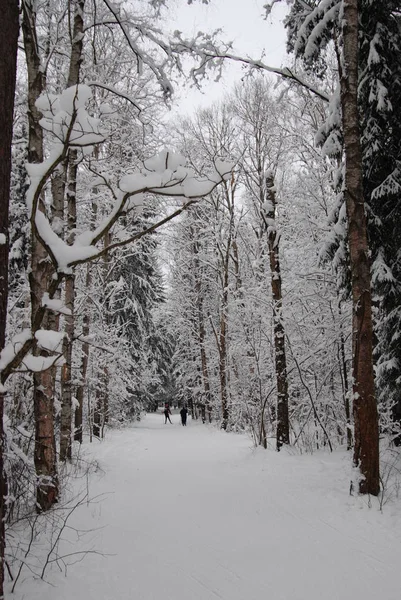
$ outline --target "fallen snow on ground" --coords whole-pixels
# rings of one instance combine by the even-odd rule
[[[366,500],[349,496],[349,456],[343,451],[302,455],[289,451],[277,452],[252,449],[250,440],[244,435],[227,434],[191,421],[184,428],[179,424],[178,415],[173,415],[173,425],[164,425],[162,415],[155,413],[129,429],[108,433],[105,442],[93,444],[84,452],[99,462],[100,469],[90,478],[90,497],[103,496],[78,508],[69,521],[75,530],[92,530],[72,545],[64,540],[60,552],[68,553],[87,548],[103,553],[89,555],[68,569],[67,576],[54,564],[46,575],[47,583],[34,579],[27,572],[13,597],[17,600],[258,600],[262,598],[280,600],[400,600],[399,559],[401,552],[401,519],[399,503],[395,497],[380,511],[377,499],[368,507]],[[72,542],[77,535],[72,528],[62,534]]]

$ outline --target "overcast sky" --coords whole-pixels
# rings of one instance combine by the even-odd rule
[[[176,0],[176,4],[171,13],[173,29],[177,29],[190,36],[200,31],[209,32],[219,28],[223,30],[222,37],[233,42],[234,46],[232,53],[257,59],[261,58],[263,53],[263,62],[271,66],[280,67],[286,59],[285,46],[286,36],[283,23],[283,19],[287,10],[286,3],[275,5],[272,14],[267,20],[263,20],[263,5],[267,0],[211,0],[210,5],[204,5],[198,0],[191,5],[187,5],[187,0]],[[223,96],[229,90],[234,82],[240,79],[242,71],[241,66],[231,64],[226,70],[223,80],[217,84],[209,83],[205,86],[204,93],[198,92],[189,88],[179,92],[180,99],[178,111],[190,112],[200,105],[205,106]]]

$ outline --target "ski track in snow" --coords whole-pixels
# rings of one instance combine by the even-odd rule
[[[401,517],[399,504],[393,503],[381,513],[375,498],[370,509],[363,499],[348,496],[349,456],[342,451],[301,456],[295,453],[253,450],[249,439],[243,435],[227,434],[191,421],[186,428],[179,425],[179,415],[173,415],[173,425],[164,425],[162,414],[154,414],[129,429],[108,433],[106,441],[86,446],[87,455],[99,461],[100,469],[91,477],[90,496],[104,495],[100,500],[80,507],[70,519],[72,528],[92,531],[77,542],[73,529],[65,532],[61,553],[91,548],[104,555],[91,554],[68,568],[67,577],[54,565],[47,575],[47,584],[27,574],[14,596],[18,600],[258,600],[263,597],[279,600],[400,600],[398,565],[401,547]]]

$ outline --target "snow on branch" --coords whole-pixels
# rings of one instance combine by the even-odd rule
[[[263,4],[263,9],[265,13],[265,14],[264,18],[267,19],[271,13],[274,6],[274,5],[279,3],[283,0],[270,0],[270,2],[264,5]]]
[[[3,349],[0,354],[0,372],[5,371],[12,362],[17,354],[21,349],[27,342],[31,341],[32,337],[31,330],[29,329],[24,329],[23,331],[13,337],[9,342]]]
[[[0,354],[0,365],[1,381],[0,388],[4,384],[11,372],[22,365],[23,370],[35,372],[46,370],[53,366],[58,366],[64,363],[64,359],[62,353],[62,343],[64,336],[64,332],[39,329],[33,333],[28,327],[13,337],[3,349]],[[49,357],[35,356],[31,353],[35,346],[57,354]]]
[[[43,306],[58,314],[71,315],[71,310],[65,306],[62,300],[54,298],[50,298],[48,293],[45,293],[42,298],[42,306]]]
[[[299,55],[303,54],[305,60],[308,61],[318,54],[322,41],[325,37],[327,29],[334,23],[338,21],[341,5],[341,0],[322,0],[315,9],[310,12],[306,17],[299,31],[297,41],[295,45],[295,53]]]
[[[36,106],[43,116],[39,123],[43,129],[53,134],[53,136],[63,144],[67,141],[69,146],[78,147],[90,146],[105,141],[104,132],[100,131],[100,120],[90,116],[86,109],[86,104],[92,97],[92,92],[89,86],[85,85],[77,85],[66,89],[59,96],[44,94],[40,96],[36,102]]]
[[[65,361],[63,354],[59,354],[55,356],[35,356],[31,354],[27,354],[22,360],[22,371],[37,372],[45,371],[54,366],[62,366]]]
[[[111,190],[114,200],[114,204],[110,212],[94,231],[86,231],[77,236],[72,244],[67,243],[54,231],[46,214],[39,209],[39,199],[51,174],[67,154],[70,147],[83,146],[95,144],[104,140],[99,120],[88,115],[85,106],[92,96],[91,89],[85,85],[78,85],[67,89],[59,97],[44,95],[38,99],[37,105],[44,115],[41,124],[54,138],[54,144],[47,160],[39,164],[29,164],[27,168],[30,179],[30,186],[27,193],[27,204],[31,214],[31,222],[40,241],[47,251],[58,273],[65,274],[70,273],[73,266],[92,260],[102,255],[96,245],[112,227],[123,213],[134,210],[140,211],[143,205],[145,193],[183,198],[191,203],[208,194],[219,184],[229,179],[234,164],[217,158],[207,174],[200,176],[187,166],[185,157],[165,150],[144,162],[142,168],[120,179],[117,189]],[[165,220],[152,226],[152,230],[164,224]],[[188,202],[179,210],[180,213],[187,206]]]
[[[120,16],[121,7],[118,3],[107,0],[103,0],[108,9],[113,15],[117,22],[129,46],[137,58],[138,64],[138,70],[141,74],[143,64],[146,64],[152,71],[160,85],[166,98],[170,97],[172,93],[172,86],[162,66],[156,64],[152,57],[137,45],[130,33],[129,27],[125,23],[126,19]],[[159,47],[168,52],[167,47],[161,39],[156,42]],[[146,37],[155,41],[154,36],[150,36],[149,28],[146,33]]]
[[[221,75],[223,60],[217,56],[217,51],[224,52],[231,48],[231,43],[226,43],[218,50],[215,39],[220,30],[217,30],[211,34],[200,32],[191,39],[183,39],[180,31],[175,31],[173,37],[166,36],[161,30],[142,19],[131,16],[124,6],[124,2],[102,0],[112,14],[137,60],[139,74],[144,64],[151,70],[160,86],[166,99],[170,98],[173,92],[173,87],[168,73],[172,68],[184,75],[183,57],[190,56],[199,62],[190,72],[190,76],[196,86],[205,75],[207,70],[217,71],[217,79]],[[156,11],[156,15],[160,14],[160,9],[165,0],[154,0],[151,4]],[[205,5],[209,0],[201,0]],[[213,54],[213,60],[209,56]]]
[[[287,67],[282,68],[272,67],[267,65],[261,61],[239,56],[226,52],[221,52],[217,50],[213,51],[206,49],[203,52],[204,60],[208,61],[217,59],[221,61],[224,60],[229,60],[247,65],[253,69],[265,71],[275,74],[285,79],[288,79],[307,89],[314,94],[326,102],[329,102],[330,96],[307,81],[303,78],[292,71]],[[196,71],[199,71],[199,67],[192,69],[193,76],[196,76]],[[186,42],[182,41],[182,45]]]
[[[137,240],[151,233],[186,210],[189,206],[214,190],[216,186],[230,178],[235,163],[215,158],[213,167],[207,175],[198,176],[192,168],[186,166],[186,159],[181,154],[164,150],[143,163],[143,168],[132,174],[124,176],[120,179],[117,197],[114,208],[104,221],[93,231],[87,231],[78,236],[70,248],[79,247],[93,247],[111,227],[122,213],[132,209],[142,208],[145,193],[183,198],[184,202],[182,206],[171,214],[138,234],[115,243],[108,247],[96,252],[91,258],[97,258],[111,249],[122,246]],[[81,258],[72,257],[66,268],[68,268],[86,261],[85,255]]]

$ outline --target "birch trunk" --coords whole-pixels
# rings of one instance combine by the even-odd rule
[[[343,54],[344,62],[341,77],[341,94],[342,116],[345,152],[345,197],[348,221],[348,237],[352,286],[353,316],[353,337],[352,341],[353,359],[352,371],[353,377],[354,454],[353,459],[355,467],[360,469],[359,493],[377,495],[380,489],[379,472],[379,442],[378,415],[375,394],[373,363],[373,342],[369,253],[363,191],[362,155],[361,151],[358,106],[358,0],[345,0],[344,5],[343,34]]]
[[[65,362],[62,368],[61,375],[61,397],[62,401],[60,423],[60,460],[65,461],[71,458],[72,424],[72,352],[75,327],[74,315],[75,293],[75,276],[73,274],[66,276],[65,285],[65,306],[70,310],[70,314],[65,316],[65,335],[63,343],[63,351]],[[76,220],[76,184],[77,168],[76,164],[77,154],[74,150],[69,157],[69,177],[67,195],[67,203],[68,233],[67,242],[72,244],[75,236]]]

